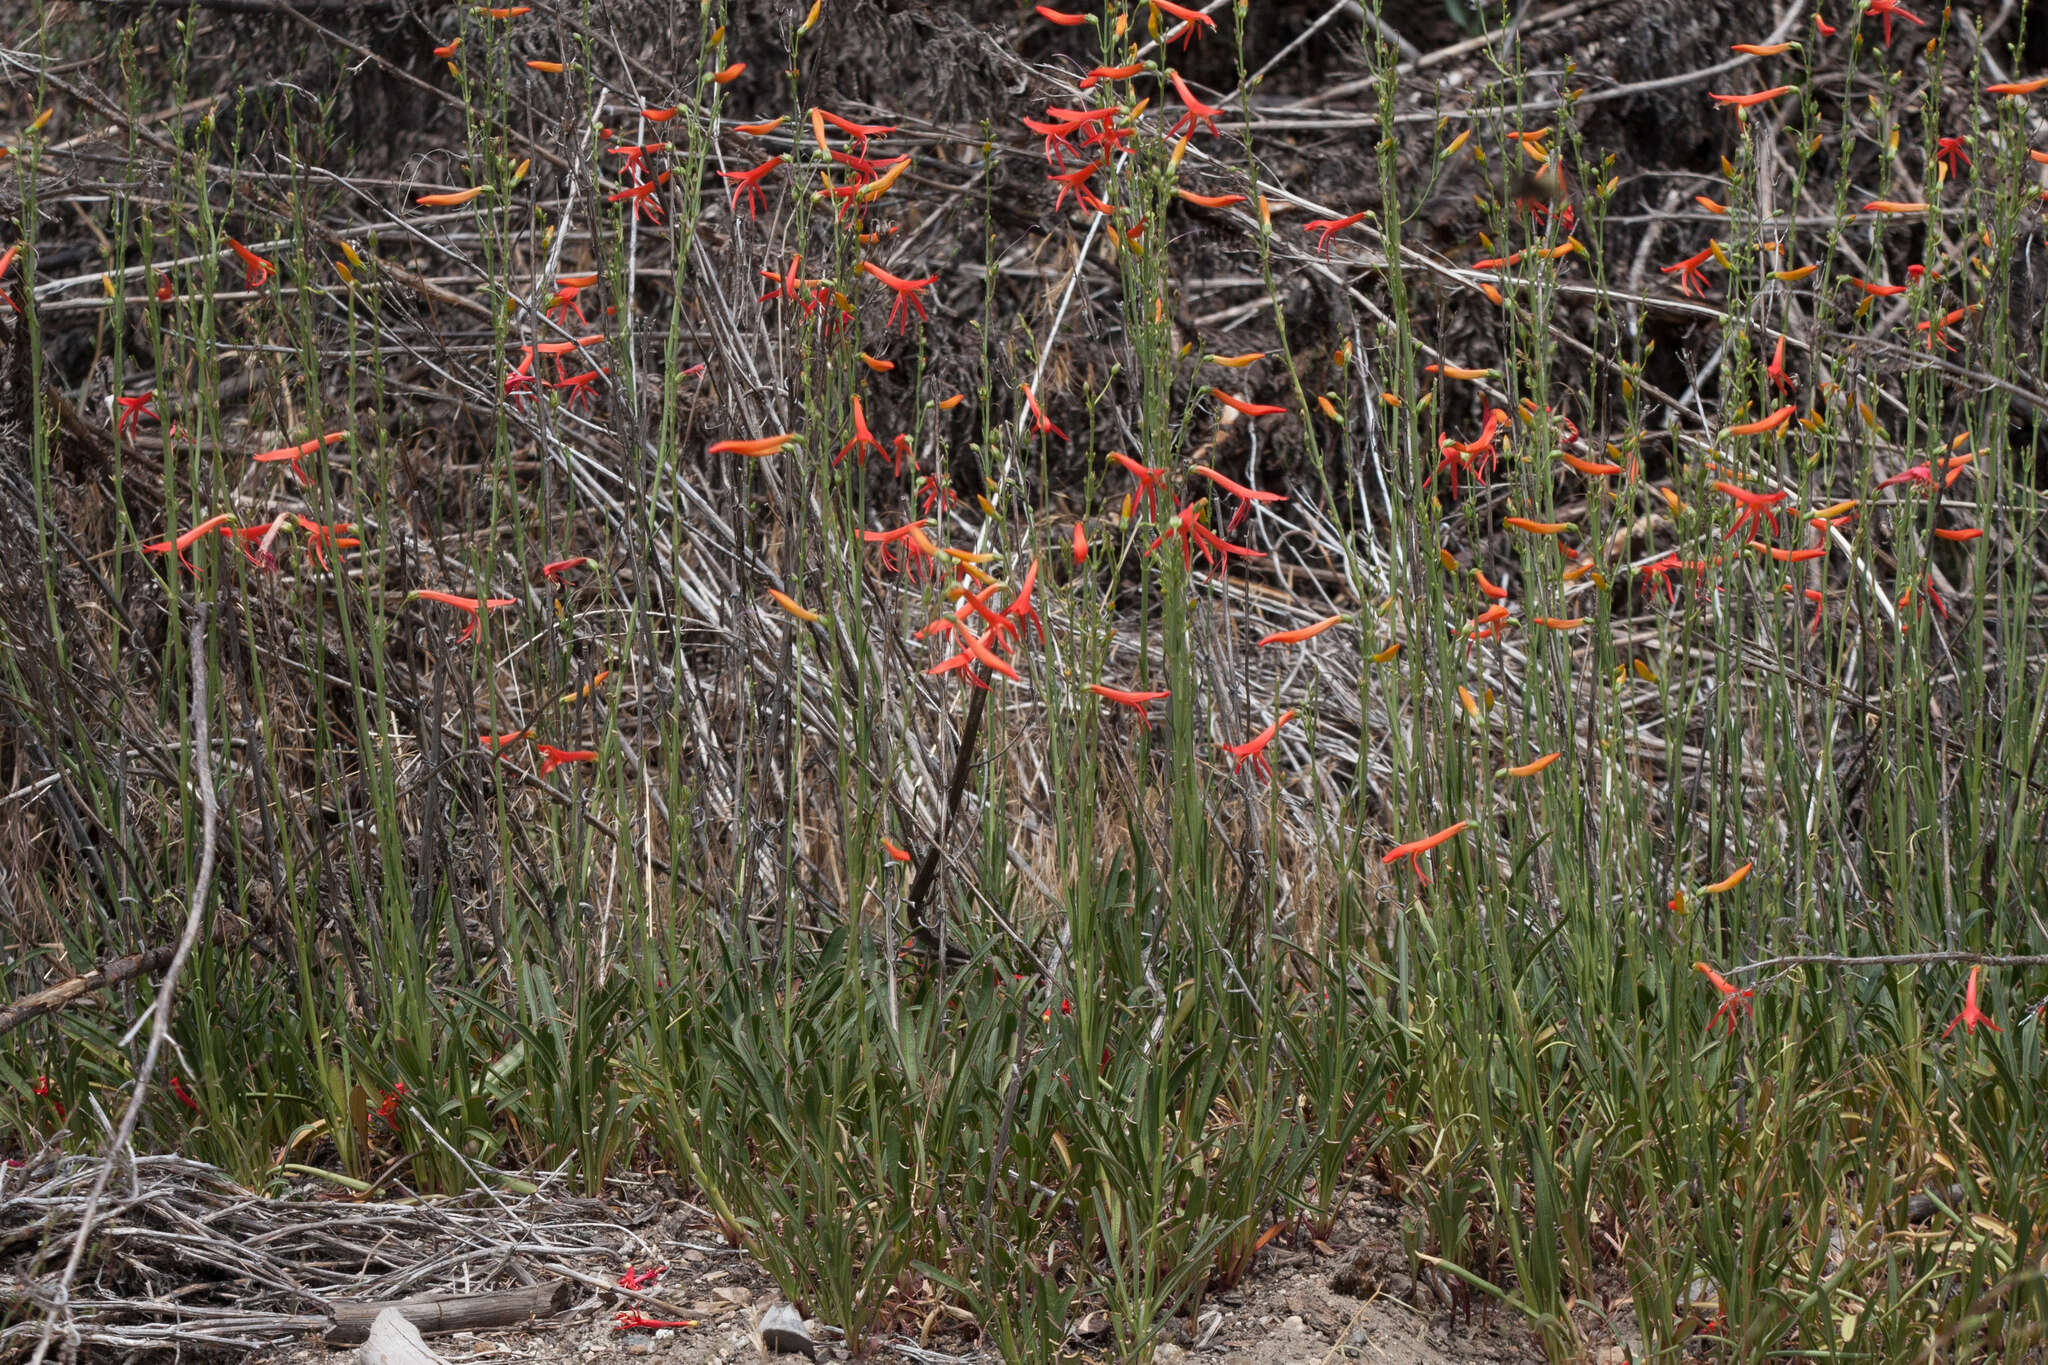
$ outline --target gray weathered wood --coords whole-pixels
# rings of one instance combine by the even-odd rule
[[[445,1360],[426,1346],[418,1330],[397,1307],[386,1307],[374,1319],[367,1338],[357,1352],[358,1365],[446,1365]]]
[[[395,1309],[416,1329],[429,1334],[503,1327],[556,1314],[567,1307],[572,1293],[566,1281],[514,1290],[467,1296],[430,1296],[394,1302],[339,1302],[331,1304],[335,1324],[325,1335],[329,1343],[346,1344],[365,1341],[382,1312]]]
[[[803,1317],[790,1305],[779,1302],[767,1307],[756,1324],[761,1346],[765,1354],[801,1354],[813,1360],[817,1358],[816,1346],[809,1334]]]

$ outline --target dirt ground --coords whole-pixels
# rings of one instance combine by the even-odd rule
[[[1408,1277],[1392,1206],[1361,1198],[1347,1212],[1331,1241],[1319,1245],[1301,1237],[1298,1249],[1277,1242],[1262,1252],[1252,1273],[1236,1289],[1210,1297],[1192,1326],[1180,1318],[1169,1323],[1155,1359],[1162,1362],[1205,1360],[1254,1362],[1258,1365],[1326,1365],[1335,1361],[1384,1362],[1388,1365],[1461,1365],[1542,1360],[1536,1341],[1513,1315],[1480,1303],[1456,1305]],[[773,1282],[742,1253],[722,1246],[714,1231],[686,1220],[665,1220],[634,1238],[659,1258],[636,1257],[636,1268],[667,1264],[654,1290],[669,1308],[643,1305],[649,1317],[677,1313],[698,1325],[650,1330],[618,1325],[623,1296],[594,1289],[558,1318],[521,1328],[429,1337],[429,1345],[449,1361],[531,1362],[535,1365],[611,1365],[651,1358],[681,1365],[721,1365],[764,1355],[753,1326],[763,1310],[780,1299]],[[996,1358],[977,1349],[972,1328],[955,1325],[930,1332],[921,1343],[901,1333],[884,1336],[870,1358],[907,1359],[929,1365]],[[1107,1355],[1111,1340],[1100,1312],[1079,1320],[1071,1345],[1079,1361]],[[1591,1362],[1619,1365],[1628,1357],[1612,1336],[1616,1323],[1585,1322]],[[355,1360],[355,1348],[310,1344],[280,1354],[291,1365],[342,1365]],[[809,1323],[821,1360],[847,1360],[832,1329]]]

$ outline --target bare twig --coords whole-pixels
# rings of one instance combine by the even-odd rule
[[[1960,951],[1930,951],[1928,952],[1864,956],[1821,954],[1797,954],[1772,957],[1730,968],[1726,974],[1731,976],[1782,967],[1807,966],[1861,967],[1899,965],[1925,965],[1947,963],[2001,967],[2048,967],[2048,955],[2005,955]]]
[[[174,949],[161,946],[112,960],[91,971],[23,997],[0,1010],[0,1034],[4,1034],[29,1021],[60,1009],[89,993],[117,985],[163,969],[172,959]]]
[[[127,1149],[138,1124],[151,1079],[167,1040],[178,980],[200,934],[214,870],[218,809],[213,780],[207,680],[206,626],[210,607],[197,603],[188,637],[191,672],[192,765],[201,809],[201,849],[184,928],[155,997],[144,1016],[153,1016],[151,1035],[125,1111],[103,1157],[79,1221],[68,1258],[46,1311],[43,1329],[30,1364],[42,1365],[61,1320],[70,1334],[70,1289],[94,1229],[97,1210],[121,1154]]]

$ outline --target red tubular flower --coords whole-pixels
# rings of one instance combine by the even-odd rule
[[[855,187],[863,187],[874,182],[882,173],[899,164],[907,163],[910,159],[907,154],[883,160],[876,160],[834,149],[830,152],[831,158],[852,170],[855,176],[854,183]]]
[[[1184,520],[1184,545],[1191,538],[1201,549],[1212,568],[1226,568],[1232,554],[1247,558],[1264,558],[1266,553],[1228,542],[1211,532],[1196,517],[1190,516]]]
[[[1142,73],[1145,68],[1144,63],[1135,63],[1120,67],[1111,67],[1099,65],[1091,70],[1078,84],[1079,89],[1088,90],[1105,80],[1128,80]]]
[[[182,1105],[195,1113],[200,1112],[200,1106],[187,1091],[178,1075],[174,1074],[169,1077],[168,1083],[169,1088]]]
[[[934,472],[925,476],[918,486],[920,510],[929,515],[942,515],[959,502],[958,495],[950,485],[944,482],[938,473]]]
[[[1048,419],[1036,399],[1030,384],[1027,382],[1020,385],[1027,400],[1029,411],[1035,422],[1034,432],[1041,435],[1049,434],[1057,436],[1062,442],[1070,442],[1068,435]]]
[[[1655,584],[1651,589],[1652,595],[1660,587],[1670,602],[1675,602],[1675,590],[1670,581],[1670,573],[1684,566],[1676,552],[1672,551],[1655,561],[1638,569],[1639,577],[1647,584]]]
[[[1895,18],[1924,28],[1925,22],[1904,9],[1902,0],[1868,0],[1864,13],[1865,17],[1882,16],[1884,42],[1888,48],[1892,38],[1892,23]]]
[[[1333,628],[1346,619],[1341,615],[1331,615],[1306,626],[1272,632],[1261,638],[1257,643],[1261,648],[1277,644],[1288,645],[1305,642]],[[1506,607],[1494,607],[1481,620],[1494,620],[1505,619],[1508,614]]]
[[[1419,860],[1421,855],[1436,848],[1469,827],[1470,821],[1461,821],[1423,838],[1399,844],[1382,857],[1382,865],[1390,865],[1404,858],[1408,859],[1422,884],[1427,885],[1428,879]]]
[[[929,676],[959,670],[965,679],[975,686],[984,686],[973,674],[972,665],[979,664],[990,672],[1020,683],[1022,679],[1013,667],[993,652],[1001,643],[1002,627],[991,627],[985,634],[977,635],[952,617],[941,617],[934,625],[954,631],[961,639],[962,651],[926,671]]]
[[[121,410],[116,423],[117,440],[120,436],[132,434],[142,417],[161,422],[160,416],[150,407],[156,392],[152,390],[139,395],[116,397],[115,401]]]
[[[580,404],[587,408],[593,405],[595,400],[595,384],[606,371],[600,368],[564,378],[551,385],[557,391],[568,390],[564,404],[572,408]]]
[[[545,778],[558,767],[572,763],[595,762],[599,756],[596,750],[567,750],[536,742],[534,747],[543,756],[539,776]]]
[[[245,268],[245,287],[250,290],[261,289],[274,273],[273,263],[257,254],[236,239],[227,237],[228,243]]]
[[[1494,638],[1499,634],[1498,623],[1510,619],[1510,609],[1504,604],[1496,603],[1474,618],[1467,630],[1468,639],[1472,641]],[[1334,616],[1326,619],[1331,626],[1343,618]],[[1270,640],[1285,639],[1283,635],[1269,636]],[[1261,646],[1268,642],[1262,639]]]
[[[1062,188],[1056,197],[1055,212],[1061,207],[1069,193],[1075,194],[1081,206],[1099,214],[1108,214],[1116,211],[1092,191],[1087,181],[1107,164],[1103,156],[1075,170],[1051,175],[1048,179]]]
[[[970,613],[982,618],[991,629],[993,637],[999,643],[1005,633],[1016,634],[1018,629],[1007,616],[989,606],[989,600],[1003,587],[999,582],[990,584],[979,593],[959,589],[955,617],[963,622]],[[942,633],[951,627],[945,619],[936,619],[916,635],[923,638]]]
[[[1220,108],[1204,104],[1193,95],[1177,70],[1169,70],[1170,80],[1186,109],[1185,115],[1168,130],[1168,136],[1177,138],[1185,132],[1190,135],[1201,125],[1206,124],[1210,133],[1216,136],[1217,130],[1213,121],[1214,116],[1221,112]]]
[[[1705,962],[1695,962],[1694,968],[1706,976],[1723,998],[1708,1024],[1707,1032],[1711,1033],[1716,1026],[1725,1022],[1728,1033],[1732,1035],[1742,1014],[1751,1010],[1755,991],[1751,989],[1738,989]]]
[[[930,568],[933,562],[930,544],[923,536],[922,529],[928,522],[924,517],[900,527],[885,531],[862,531],[863,542],[878,546],[881,564],[885,570]],[[898,547],[904,551],[905,558],[899,562],[895,554]]]
[[[1946,337],[1947,329],[1959,323],[1980,305],[1970,304],[1952,310],[1938,320],[1924,320],[1916,324],[1916,330],[1929,333],[1928,346],[1931,351],[1936,336],[1941,338],[1945,349],[1952,351],[1956,348]]]
[[[1101,143],[1119,111],[1114,107],[1095,109],[1071,109],[1050,105],[1045,112],[1045,122],[1038,121],[1026,116],[1021,119],[1026,129],[1045,138],[1042,151],[1048,163],[1064,169],[1066,154],[1077,153],[1070,139],[1079,136],[1092,145]]]
[[[1183,542],[1184,564],[1191,564],[1193,550],[1198,544],[1212,568],[1226,569],[1231,555],[1249,558],[1264,558],[1266,553],[1225,541],[1204,527],[1199,519],[1208,502],[1203,499],[1183,507],[1172,520],[1169,529],[1150,543],[1144,553],[1149,556],[1168,538],[1179,537]]]
[[[1713,485],[1716,490],[1731,498],[1743,509],[1725,538],[1735,538],[1747,527],[1752,534],[1760,534],[1760,523],[1767,520],[1773,535],[1779,532],[1776,508],[1787,499],[1787,494],[1782,490],[1769,493],[1757,493],[1717,479]]]
[[[1142,500],[1147,504],[1150,514],[1156,516],[1157,512],[1156,501],[1158,491],[1165,481],[1168,471],[1163,468],[1147,467],[1120,451],[1111,451],[1107,457],[1121,466],[1137,480],[1138,487],[1133,500]]]
[[[304,483],[311,482],[301,462],[304,457],[345,438],[349,433],[345,431],[335,431],[293,446],[286,446],[252,454],[252,463],[289,463],[294,474]]]
[[[1786,85],[1748,94],[1720,94],[1710,92],[1709,98],[1724,107],[1731,107],[1745,109],[1765,103],[1794,91],[1796,87]]]
[[[644,1290],[654,1285],[669,1268],[665,1263],[642,1271],[637,1271],[629,1267],[617,1281],[620,1286],[629,1290],[638,1291]]]
[[[647,167],[644,159],[647,154],[668,151],[673,144],[664,142],[612,147],[608,154],[622,156],[623,160],[620,169],[621,176],[634,184],[642,183],[645,179]]]
[[[859,151],[864,155],[869,141],[898,130],[899,125],[865,125],[853,122],[821,108],[815,111],[822,120],[854,140]]]
[[[1036,5],[1035,12],[1041,17],[1054,24],[1064,27],[1075,27],[1087,24],[1091,16],[1064,12],[1052,9],[1044,5]]]
[[[459,596],[435,590],[414,590],[408,594],[406,600],[427,600],[455,607],[469,614],[471,620],[458,639],[458,643],[467,640],[477,633],[481,612],[516,606],[516,599],[482,599]]]
[[[635,1311],[615,1313],[614,1331],[653,1331],[667,1329],[695,1328],[700,1324],[698,1319],[657,1319]]]
[[[760,184],[761,180],[784,162],[785,156],[776,155],[745,171],[720,171],[720,177],[734,181],[730,210],[736,214],[740,197],[743,193],[747,196],[750,219],[754,219],[764,201]]]
[[[293,523],[294,513],[280,512],[271,522],[246,528],[226,526],[219,527],[219,535],[238,542],[246,560],[256,567],[267,572],[274,572],[278,569],[277,559],[270,549],[279,535]],[[359,541],[349,539],[339,543],[339,548],[353,548],[359,545]]]
[[[1974,164],[1964,145],[1964,139],[1959,136],[1938,138],[1937,161],[1943,164],[1951,175],[1959,175],[1961,167]]]
[[[607,203],[632,202],[632,211],[636,221],[643,216],[652,223],[659,224],[662,220],[663,210],[659,201],[653,197],[655,191],[669,179],[671,172],[665,171],[651,181],[607,195]]]
[[[1971,967],[1966,987],[1964,1005],[1962,1009],[1950,1022],[1943,1034],[1944,1039],[1961,1023],[1967,1033],[1974,1033],[1980,1024],[1995,1032],[2002,1032],[1999,1026],[1979,1008],[1978,999],[1979,981],[1982,970],[1981,963]]]
[[[1898,474],[1880,481],[1875,487],[1882,489],[1907,484],[1923,487],[1932,490],[1936,472],[1944,475],[1944,487],[1953,485],[1974,457],[1966,455],[1958,457],[1946,457],[1910,467]]]
[[[1813,604],[1814,612],[1809,624],[1809,633],[1817,633],[1821,624],[1825,597],[1822,590],[1810,588],[1797,589],[1794,584],[1787,583],[1782,586],[1786,592],[1801,591],[1806,599]]]
[[[556,361],[558,381],[568,377],[566,356],[602,344],[607,340],[602,334],[592,334],[563,341],[538,343],[532,349],[539,354],[551,357]]]
[[[1945,620],[1949,617],[1949,612],[1944,601],[1933,586],[1932,575],[1924,577],[1920,590],[1924,600],[1933,602],[1938,614]],[[1912,606],[1916,617],[1924,612],[1924,605],[1915,605],[1915,589],[1908,586],[1898,599],[1897,606],[1902,609]],[[1907,627],[1903,619],[1900,623],[1901,632]]]
[[[1036,628],[1042,644],[1046,641],[1045,628],[1032,603],[1032,598],[1039,561],[1034,557],[1014,598],[1003,610],[1003,614],[1016,624],[1011,627],[1021,638],[1023,628],[1027,623]]]
[[[1183,46],[1191,44],[1199,27],[1205,27],[1213,32],[1217,28],[1214,19],[1207,15],[1168,0],[1147,0],[1154,10],[1180,21]],[[1170,31],[1164,38],[1169,41],[1172,35]]]
[[[938,278],[938,274],[914,280],[898,277],[865,260],[861,265],[861,269],[896,294],[887,324],[907,332],[910,310],[914,309],[921,320],[928,320],[928,315],[917,295],[919,291],[931,286]]]
[[[307,533],[309,558],[318,563],[323,570],[330,568],[326,553],[330,548],[338,552],[350,548],[360,548],[361,541],[346,534],[351,529],[351,523],[345,522],[323,525],[300,515],[295,518],[299,527]]]
[[[1287,500],[1284,495],[1250,488],[1235,482],[1206,465],[1194,465],[1189,472],[1207,478],[1220,489],[1236,497],[1240,502],[1228,525],[1228,529],[1235,529],[1245,520],[1253,502],[1279,502]]]
[[[975,661],[971,654],[964,651],[949,657],[925,672],[929,677],[951,672],[959,672],[963,680],[969,685],[981,691],[989,691],[991,687],[977,676],[973,668]]]
[[[1280,728],[1296,716],[1297,712],[1289,708],[1264,729],[1242,744],[1217,746],[1233,758],[1233,773],[1240,771],[1246,762],[1251,762],[1254,774],[1272,778],[1272,771],[1264,751],[1276,736]]]
[[[1766,375],[1774,386],[1782,393],[1789,394],[1797,387],[1787,375],[1784,364],[1786,343],[1786,339],[1782,334],[1777,340],[1772,359],[1766,367]]]
[[[787,274],[779,274],[771,270],[761,270],[760,275],[776,286],[756,300],[762,302],[778,299],[800,304],[807,315],[815,311],[830,294],[822,279],[806,279],[800,275],[801,253],[793,255]]]
[[[1136,713],[1142,726],[1149,730],[1148,703],[1168,698],[1171,690],[1143,691],[1131,691],[1112,688],[1099,684],[1090,684],[1086,689],[1112,703],[1128,707]]]
[[[874,436],[866,421],[860,397],[856,395],[851,398],[853,417],[853,435],[834,458],[833,464],[836,468],[849,453],[857,449],[871,448],[876,454],[885,456],[887,452]],[[858,462],[863,467],[867,456],[864,452]]]
[[[1212,385],[1209,391],[1217,400],[1233,410],[1247,417],[1257,417],[1282,414],[1288,411],[1286,406],[1254,403],[1234,396]]]
[[[1319,234],[1318,253],[1328,256],[1330,249],[1330,239],[1337,232],[1360,223],[1368,216],[1364,210],[1344,217],[1335,219],[1314,219],[1304,224],[1304,231],[1314,234]]]
[[[558,277],[556,293],[549,299],[545,309],[546,316],[566,326],[569,314],[573,311],[578,321],[588,328],[590,324],[578,301],[581,291],[597,282],[597,276],[592,274]]]
[[[591,562],[588,556],[579,556],[542,564],[541,571],[546,580],[559,585],[565,582],[565,575],[568,571],[586,566]]]
[[[141,549],[146,553],[174,553],[181,564],[196,575],[197,569],[186,556],[185,552],[195,543],[233,519],[235,515],[232,511],[214,515],[198,525],[180,534],[174,538],[143,545]]]
[[[708,453],[733,453],[752,458],[763,458],[780,453],[791,445],[800,442],[802,438],[794,433],[780,433],[764,437],[744,439],[726,439],[711,443],[707,448]]]
[[[1480,434],[1469,442],[1461,443],[1440,437],[1440,461],[1437,472],[1448,469],[1450,473],[1451,495],[1454,500],[1458,497],[1460,471],[1466,473],[1475,481],[1483,484],[1499,461],[1497,442],[1500,431],[1509,419],[1507,411],[1496,407],[1488,410]]]
[[[532,371],[536,349],[530,345],[524,348],[524,353],[520,362],[507,371],[503,383],[503,396],[509,402],[534,395],[536,381]]]
[[[1774,560],[1780,563],[1802,563],[1820,559],[1826,555],[1828,548],[1825,543],[1802,549],[1792,550],[1771,546],[1753,539],[1747,542],[1748,547],[1766,553]]]
[[[1088,544],[1083,523],[1077,520],[1074,524],[1072,539],[1072,551],[1074,562],[1077,566],[1085,563],[1088,551]]]
[[[1697,292],[1701,297],[1705,295],[1708,283],[1702,267],[1712,258],[1712,247],[1708,246],[1694,255],[1659,269],[1662,274],[1678,273],[1681,294],[1690,296]]]
[[[1076,131],[1075,125],[1056,122],[1041,122],[1025,116],[1020,120],[1028,130],[1045,138],[1042,151],[1049,165],[1064,169],[1066,154],[1075,151],[1070,140]]]

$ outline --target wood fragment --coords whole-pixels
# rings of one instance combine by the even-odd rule
[[[91,971],[23,997],[0,1010],[0,1035],[45,1014],[61,1009],[85,995],[144,976],[160,972],[171,960],[175,950],[166,945],[112,960]]]
[[[444,1359],[427,1347],[417,1327],[397,1307],[386,1307],[376,1317],[356,1357],[361,1365],[445,1365]]]
[[[767,1308],[760,1317],[757,1328],[762,1351],[768,1355],[801,1354],[813,1360],[817,1359],[816,1346],[801,1315],[788,1303],[776,1303]]]
[[[566,1281],[559,1281],[531,1287],[476,1295],[434,1295],[392,1302],[334,1302],[334,1325],[324,1336],[329,1343],[346,1344],[366,1341],[383,1314],[394,1311],[423,1333],[443,1333],[504,1327],[557,1314],[569,1305],[572,1290]]]

